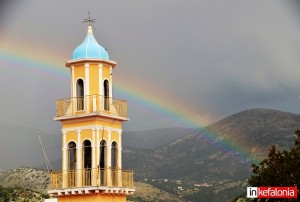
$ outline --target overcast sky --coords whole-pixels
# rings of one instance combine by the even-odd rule
[[[119,88],[114,88],[114,97],[128,100],[130,121],[124,125],[125,130],[143,130],[166,127],[190,127],[194,125],[202,126],[243,110],[251,108],[265,108],[300,113],[300,37],[300,17],[297,12],[299,5],[292,1],[266,0],[237,1],[185,0],[141,0],[61,1],[55,0],[49,1],[30,0],[26,1],[2,1],[0,12],[0,74],[1,110],[0,123],[29,126],[52,133],[60,133],[60,124],[52,120],[55,115],[55,99],[70,97],[69,73],[65,67],[65,61],[69,60],[74,49],[83,41],[88,26],[81,21],[87,17],[88,9],[96,20],[94,27],[94,36],[101,45],[108,49],[111,59],[118,63],[113,73],[113,81]],[[196,120],[191,124],[190,118]]]

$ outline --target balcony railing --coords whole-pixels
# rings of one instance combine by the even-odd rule
[[[101,169],[83,169],[85,170],[66,171],[54,172],[50,173],[50,189],[76,188],[81,187],[96,186],[119,187],[133,188],[133,176],[134,174],[132,170],[125,171],[123,170]]]
[[[102,96],[98,95],[88,95],[90,96],[77,97],[58,100],[56,102],[56,118],[75,116],[93,114],[98,114],[112,116],[116,116],[127,119],[127,102],[123,100],[116,99]]]

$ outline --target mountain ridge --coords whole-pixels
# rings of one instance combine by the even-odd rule
[[[265,157],[270,146],[274,144],[281,148],[289,149],[294,142],[293,134],[300,124],[300,115],[288,112],[282,112],[277,110],[263,109],[258,109],[245,110],[232,115],[218,121],[204,128],[198,129],[182,129],[185,134],[175,139],[170,138],[171,142],[165,142],[155,147],[148,147],[145,143],[143,148],[134,148],[123,145],[123,169],[134,169],[135,175],[137,181],[145,181],[155,187],[188,201],[196,201],[200,198],[207,201],[221,201],[228,200],[245,192],[247,185],[247,179],[251,173],[250,165],[254,160],[243,155],[243,153],[231,146],[237,145],[243,148],[245,153],[251,156],[256,156],[258,160]],[[160,130],[155,130],[155,137],[160,138]],[[139,138],[142,134],[136,135],[136,140],[135,144],[138,144]],[[54,149],[61,151],[57,144]],[[196,187],[204,184],[209,187]],[[172,135],[172,132],[162,133]],[[154,134],[152,130],[148,134]],[[57,137],[60,144],[61,139]],[[141,146],[144,140],[141,140]],[[231,144],[225,144],[227,142]]]
[[[250,109],[234,114],[204,128],[203,129],[195,130],[190,134],[158,147],[146,150],[127,148],[123,150],[123,157],[124,167],[133,167],[135,171],[137,180],[150,179],[156,179],[181,180],[185,187],[189,187],[190,183],[198,184],[207,183],[213,185],[206,189],[217,194],[209,200],[219,201],[230,200],[229,190],[234,189],[236,195],[246,191],[247,179],[251,173],[251,164],[259,161],[266,157],[269,149],[273,144],[278,146],[281,149],[288,149],[293,145],[294,141],[293,133],[299,127],[300,121],[300,115],[291,113],[282,112],[277,110],[261,109]],[[193,193],[195,197],[208,197],[204,190]],[[217,188],[221,184],[225,185],[224,189]],[[238,150],[235,148],[243,148],[245,151]],[[192,201],[196,199],[186,197]],[[156,183],[155,186],[161,186]],[[249,158],[253,156],[257,158]]]

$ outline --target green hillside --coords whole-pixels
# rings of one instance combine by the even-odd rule
[[[135,174],[137,192],[128,199],[132,201],[173,201],[228,201],[236,197],[245,192],[248,185],[247,180],[251,173],[250,166],[254,159],[249,157],[256,157],[258,160],[266,156],[268,148],[274,144],[281,148],[290,148],[293,144],[295,139],[293,135],[296,128],[300,128],[300,115],[273,110],[261,109],[252,109],[235,114],[210,125],[202,129],[182,129],[183,136],[176,134],[172,136],[174,129],[166,129],[149,131],[145,132],[148,136],[152,134],[158,140],[141,135],[133,134],[132,137],[136,137],[134,144],[142,146],[138,148],[123,146],[123,169],[134,169]],[[0,185],[7,187],[22,186],[40,193],[46,190],[49,182],[48,174],[44,171],[30,168],[23,167],[0,173]],[[143,143],[146,139],[158,145],[160,135],[167,136],[161,144],[153,147]],[[24,150],[23,155],[31,155]],[[62,160],[57,160],[58,165]],[[56,145],[52,148],[57,150]],[[175,136],[180,138],[174,139]]]

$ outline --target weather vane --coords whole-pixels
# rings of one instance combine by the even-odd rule
[[[88,9],[88,15],[89,15],[88,19],[84,19],[83,23],[88,22],[89,26],[91,26],[91,23],[95,23],[95,20],[97,19],[91,19],[90,16],[90,12]]]

